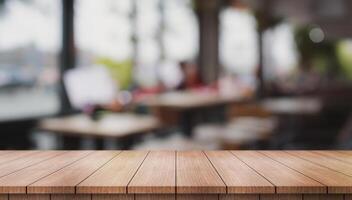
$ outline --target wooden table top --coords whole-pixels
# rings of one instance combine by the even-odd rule
[[[181,110],[198,108],[205,107],[221,105],[233,103],[238,102],[243,102],[249,99],[241,99],[235,96],[223,96],[215,92],[201,92],[181,91],[176,92],[171,92],[158,95],[154,97],[149,98],[141,103],[152,107],[164,107]]]
[[[264,107],[263,108],[270,112],[274,114],[281,114],[292,115],[299,114],[306,115],[315,114],[319,113],[322,109],[322,102],[320,99],[313,97],[285,97],[283,98],[271,98],[263,100],[264,101],[260,104]]]
[[[119,138],[131,135],[132,134],[142,133],[154,130],[160,128],[160,123],[155,117],[125,113],[126,114],[107,114],[97,121],[94,121],[87,116],[82,114],[74,115],[65,117],[51,118],[45,119],[39,122],[38,129],[48,131],[66,134],[87,136],[100,137],[108,137]]]
[[[127,194],[236,194],[345,194],[352,193],[352,151],[177,151],[44,151],[0,151],[0,194]]]

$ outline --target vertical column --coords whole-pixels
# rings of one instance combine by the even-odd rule
[[[207,83],[211,82],[217,79],[219,72],[219,55],[218,57],[219,46],[218,42],[219,38],[219,20],[218,18],[220,6],[220,0],[206,0],[208,1],[200,0],[196,0],[197,7],[197,11],[199,22],[200,41],[199,56],[198,61],[201,73],[202,80]]]
[[[63,73],[68,69],[72,69],[75,65],[75,53],[74,30],[74,0],[62,0],[62,48],[60,58],[60,71],[61,75],[60,82],[60,92],[61,108],[61,112],[65,113],[70,111],[71,107],[64,87],[63,80]]]

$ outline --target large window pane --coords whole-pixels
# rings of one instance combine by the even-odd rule
[[[32,117],[57,113],[59,109],[59,101],[57,89],[57,83],[59,78],[58,61],[58,56],[61,46],[61,0],[28,0],[24,1],[20,0],[5,0],[0,5],[0,120],[7,120]]]

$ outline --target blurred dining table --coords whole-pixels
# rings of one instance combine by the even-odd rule
[[[40,121],[37,128],[42,131],[48,132],[63,136],[67,138],[92,138],[95,142],[98,149],[103,149],[103,140],[115,140],[119,139],[122,140],[143,134],[158,130],[161,127],[158,119],[152,116],[129,113],[110,113],[102,115],[99,119],[93,120],[89,115],[80,114],[44,119]],[[77,145],[64,144],[64,148],[75,148]],[[126,143],[124,148],[127,148]]]
[[[183,91],[171,92],[155,95],[145,99],[139,104],[150,108],[154,114],[162,123],[167,124],[178,124],[182,130],[185,135],[191,137],[193,129],[195,125],[194,121],[197,116],[204,111],[209,109],[213,109],[218,111],[222,111],[223,118],[225,118],[226,106],[236,104],[238,104],[250,101],[250,98],[245,98],[236,96],[226,95],[222,95],[216,91]]]
[[[263,100],[260,104],[263,109],[275,116],[279,119],[278,135],[272,138],[272,142],[276,148],[287,148],[283,145],[292,144],[303,140],[299,138],[303,138],[307,137],[313,133],[306,128],[307,123],[313,118],[317,117],[321,113],[323,109],[323,103],[321,99],[317,97],[290,97],[270,98]]]

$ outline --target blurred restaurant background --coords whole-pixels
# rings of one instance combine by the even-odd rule
[[[352,149],[352,1],[346,0],[136,0],[0,0],[0,149],[139,149],[158,150],[162,149],[183,150],[248,149]]]

